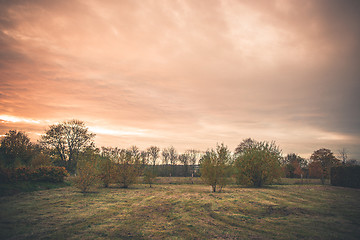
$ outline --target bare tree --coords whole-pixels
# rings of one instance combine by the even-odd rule
[[[183,164],[184,174],[185,178],[187,176],[189,163],[189,155],[186,153],[182,153],[184,154],[180,154],[178,158],[181,163]]]
[[[135,160],[140,162],[141,157],[141,153],[138,147],[134,145],[132,146],[131,146],[129,150],[131,154],[135,159]]]
[[[168,149],[166,148],[165,147],[162,151],[162,160],[163,164],[167,166],[169,163],[170,154]]]
[[[200,152],[199,150],[191,149],[190,149],[185,152],[188,154],[190,163],[192,168],[192,175],[191,173],[192,181],[192,185],[193,183],[193,179],[195,171],[195,166],[198,160]]]
[[[149,153],[146,151],[141,151],[140,154],[141,163],[144,168],[149,162]]]
[[[152,146],[147,149],[147,150],[149,154],[149,155],[151,158],[153,167],[155,167],[156,163],[156,159],[157,160],[159,156],[160,148],[156,146]]]
[[[169,167],[170,169],[169,162],[170,154],[167,148],[164,148],[162,151],[162,161],[164,165],[165,172],[166,176],[170,171]]]
[[[175,173],[174,172],[174,167],[176,164],[178,159],[178,155],[176,149],[172,146],[168,148],[169,153],[170,157],[169,158],[172,169],[172,173],[170,173],[170,178],[171,176],[171,174]]]
[[[343,149],[338,150],[339,156],[338,156],[340,160],[341,160],[343,165],[345,165],[347,162],[348,156],[348,152],[346,148],[341,148]]]

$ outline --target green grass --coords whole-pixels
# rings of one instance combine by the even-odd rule
[[[158,183],[149,188],[145,185],[139,184],[127,189],[121,189],[114,186],[107,189],[99,189],[91,193],[83,194],[73,187],[66,187],[19,194],[0,198],[0,239],[140,239],[358,239],[360,235],[360,190],[311,184],[303,185],[277,185],[260,189],[229,186],[221,193],[211,193],[209,186],[201,185],[181,184],[179,179],[175,184],[164,184],[165,179],[160,179]]]

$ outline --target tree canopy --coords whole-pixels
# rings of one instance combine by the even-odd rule
[[[249,149],[255,146],[256,146],[257,142],[257,141],[251,138],[247,138],[243,140],[235,149],[235,154],[240,154]]]
[[[232,160],[230,150],[223,144],[217,145],[216,150],[212,149],[207,151],[200,160],[200,170],[202,179],[208,184],[211,185],[213,192],[220,191],[226,186],[229,180],[231,169]]]
[[[26,166],[30,164],[32,156],[33,145],[32,144],[29,137],[23,132],[14,130],[10,130],[9,132],[5,134],[1,141],[0,152],[1,165],[5,167],[16,167],[22,165]]]
[[[41,138],[40,143],[46,146],[55,150],[61,161],[65,166],[69,172],[73,173],[75,172],[76,164],[79,153],[88,147],[94,145],[93,140],[95,134],[89,132],[88,129],[83,121],[75,120],[71,120],[69,121],[65,121],[61,123],[49,126],[49,128]]]
[[[279,179],[282,173],[280,164],[281,156],[281,150],[276,146],[274,142],[268,143],[270,142],[257,142],[253,144],[251,148],[247,148],[238,155],[235,160],[236,176],[237,181],[239,184],[252,185],[256,187],[260,187],[267,184],[271,184],[275,179]]]
[[[324,148],[320,148],[322,149],[317,150],[311,155],[310,160],[312,161],[309,166],[309,171],[314,171],[314,169],[319,169],[319,173],[323,185],[325,183],[325,179],[328,179],[330,175],[330,170],[331,168],[340,164],[340,160],[337,159],[331,151],[331,150]]]
[[[285,172],[285,176],[290,178],[299,177],[303,174],[303,170],[302,169],[306,167],[307,163],[305,159],[301,157],[294,153],[290,153],[284,158],[283,159],[282,164]]]

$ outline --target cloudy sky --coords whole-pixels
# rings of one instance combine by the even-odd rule
[[[360,159],[360,27],[360,1],[310,0],[299,1],[283,0],[279,1],[187,0],[143,0],[99,1],[84,0],[54,1],[47,0],[15,1],[0,1],[0,136],[10,129],[24,130],[34,142],[48,125],[73,118],[85,121],[90,130],[97,134],[95,141],[98,146],[113,146],[126,147],[136,145],[143,149],[151,145],[162,147],[173,145],[181,152],[189,148],[204,150],[222,142],[233,150],[244,138],[251,137],[257,140],[275,140],[285,153],[295,152],[308,159],[313,151],[323,147],[330,148],[335,154],[343,147],[348,149],[350,157]]]

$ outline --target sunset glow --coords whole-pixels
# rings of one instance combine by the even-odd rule
[[[143,149],[155,144],[162,148],[172,145],[181,152],[190,148],[205,150],[223,141],[232,150],[245,138],[250,137],[260,140],[275,141],[287,153],[293,152],[308,158],[313,151],[323,147],[329,148],[336,154],[339,149],[346,148],[351,158],[360,159],[360,27],[360,1],[266,1],[237,1],[233,0],[213,1],[149,1],[145,0],[103,1],[92,0],[60,1],[1,1],[0,6],[0,136],[12,129],[26,131],[35,142],[48,126],[65,120],[78,119],[85,122],[90,131],[97,134],[95,141],[97,146],[116,146],[126,148],[134,144]]]

